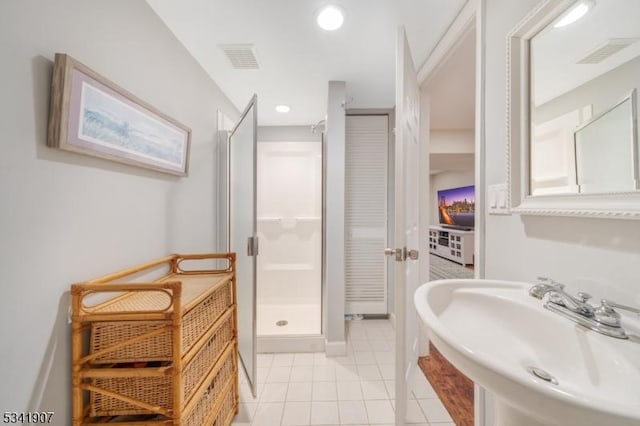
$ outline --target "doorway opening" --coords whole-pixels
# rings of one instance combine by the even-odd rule
[[[429,241],[429,280],[465,278],[474,278],[476,258],[475,226],[478,215],[476,211],[476,193],[481,191],[481,184],[476,185],[476,68],[476,36],[475,25],[470,25],[464,32],[435,72],[430,75],[421,87],[429,102],[429,203],[430,219],[428,235]],[[474,425],[474,383],[451,365],[431,343],[425,352],[429,354],[418,359],[420,367],[457,425]]]

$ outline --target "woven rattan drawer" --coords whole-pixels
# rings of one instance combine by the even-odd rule
[[[234,356],[233,360],[229,359],[221,369],[215,376],[206,390],[194,406],[194,407],[186,416],[182,424],[185,426],[197,426],[208,425],[221,426],[230,424],[233,417],[237,410],[238,396],[237,382],[236,378],[237,374],[237,368]]]
[[[171,361],[173,349],[173,336],[169,321],[159,320],[155,321],[104,321],[92,322],[91,327],[90,352],[95,353],[102,351],[107,351],[93,360],[92,364],[106,364],[157,361]],[[233,302],[233,282],[228,279],[219,285],[191,309],[182,316],[182,340],[181,344],[182,354],[186,353],[205,332]],[[192,277],[187,276],[183,278],[183,286],[188,288]],[[160,333],[144,338],[140,337],[146,334],[163,329]]]
[[[232,385],[223,397],[224,398],[213,423],[212,422],[212,426],[225,426],[230,425],[237,411],[237,407],[235,383],[232,383]]]
[[[150,414],[153,413],[116,397],[110,396],[111,393],[135,399],[149,405],[164,408],[168,410],[173,410],[173,393],[174,385],[172,376],[141,376],[139,371],[134,371],[131,377],[105,377],[93,379],[92,385],[108,392],[91,392],[90,416],[99,416]],[[206,340],[192,358],[187,362],[182,374],[182,396],[183,406],[187,404],[220,356],[226,351],[227,359],[222,362],[222,371],[226,371],[231,368],[236,368],[233,362],[234,330],[234,308],[229,308],[205,336]],[[117,368],[106,369],[117,373]]]

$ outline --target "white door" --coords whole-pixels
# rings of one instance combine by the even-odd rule
[[[345,192],[345,314],[388,314],[386,262],[381,262],[382,252],[386,246],[387,226],[387,206],[388,132],[389,120],[387,115],[355,115],[346,117]]]
[[[420,92],[412,58],[403,27],[398,30],[397,40],[396,63],[395,184],[395,241],[392,250],[387,250],[387,254],[393,255],[397,261],[394,276],[394,287],[396,322],[396,369],[395,373],[396,417],[396,425],[401,426],[405,424],[411,378],[417,365],[419,346],[418,337],[419,331],[413,301],[413,295],[419,284],[419,262],[418,258],[419,236],[419,160],[420,156],[419,141]]]

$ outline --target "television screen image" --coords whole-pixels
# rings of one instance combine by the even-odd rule
[[[474,185],[468,186],[437,191],[438,202],[439,220],[440,224],[463,228],[474,228],[475,198],[475,194]]]

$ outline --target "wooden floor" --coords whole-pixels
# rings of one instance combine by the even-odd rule
[[[474,426],[473,402],[474,388],[473,382],[465,376],[445,359],[431,343],[430,345],[429,356],[420,358],[418,364],[441,400],[457,426]]]

